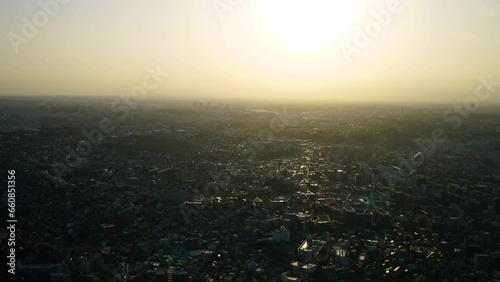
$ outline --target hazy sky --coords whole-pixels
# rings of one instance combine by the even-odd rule
[[[345,0],[240,0],[169,0],[73,0],[61,5],[44,26],[40,26],[34,36],[19,43],[19,38],[23,36],[23,16],[33,23],[33,16],[43,10],[39,3],[52,2],[48,0],[35,1],[3,0],[0,12],[0,95],[120,95],[140,83],[146,66],[159,64],[170,75],[155,92],[160,95],[193,99],[240,98],[270,98],[378,101],[384,100],[459,101],[474,92],[479,77],[491,74],[500,82],[500,0],[400,0],[400,13],[392,14],[390,20],[370,37],[368,46],[355,45],[357,29],[375,28],[373,12],[385,11],[390,0]],[[343,51],[348,44],[358,51],[348,59]],[[16,35],[18,54],[13,46],[13,33]],[[490,101],[500,101],[500,93]]]

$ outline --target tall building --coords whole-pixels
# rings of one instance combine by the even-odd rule
[[[335,251],[335,262],[337,266],[345,267],[349,267],[349,250],[345,248],[341,247],[337,247]]]
[[[289,242],[290,240],[290,232],[285,226],[281,226],[280,228],[275,230],[272,232],[272,236],[273,242]]]

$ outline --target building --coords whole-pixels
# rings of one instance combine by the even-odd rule
[[[167,281],[170,282],[185,282],[189,281],[189,277],[188,272],[179,270],[174,269],[176,268],[170,267],[167,271]]]
[[[273,242],[277,243],[278,242],[289,242],[290,240],[290,232],[285,226],[281,226],[280,228],[275,230],[272,232],[272,236]]]

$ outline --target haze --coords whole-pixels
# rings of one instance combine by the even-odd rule
[[[72,1],[60,7],[59,11],[27,43],[19,44],[16,52],[9,34],[22,35],[23,17],[31,21],[34,14],[41,10],[37,1],[18,1],[3,2],[0,14],[0,32],[4,38],[1,42],[0,96],[56,95],[119,95],[140,82],[146,66],[159,65],[170,75],[154,93],[162,97],[180,97],[190,99],[230,98],[235,99],[265,98],[299,100],[384,101],[444,102],[461,100],[474,92],[479,77],[491,75],[500,81],[500,36],[500,2],[492,0],[413,0],[400,0],[401,12],[392,16],[389,23],[370,39],[370,43],[348,59],[342,51],[342,44],[353,44],[357,28],[364,30],[373,17],[372,13],[385,9],[390,1],[369,1],[337,2],[335,9],[325,13],[322,1],[306,1],[293,8],[286,1],[244,0],[222,14],[213,5],[218,2],[228,5],[228,0],[214,1],[157,0],[141,1],[107,0]],[[499,102],[499,94],[488,101]]]

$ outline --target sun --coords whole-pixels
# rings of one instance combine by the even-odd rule
[[[290,51],[313,52],[332,47],[344,33],[348,31],[352,26],[356,16],[357,6],[357,1],[353,0],[263,0],[259,2],[259,16],[261,23],[261,32],[266,34],[267,40],[273,43],[277,47]]]

